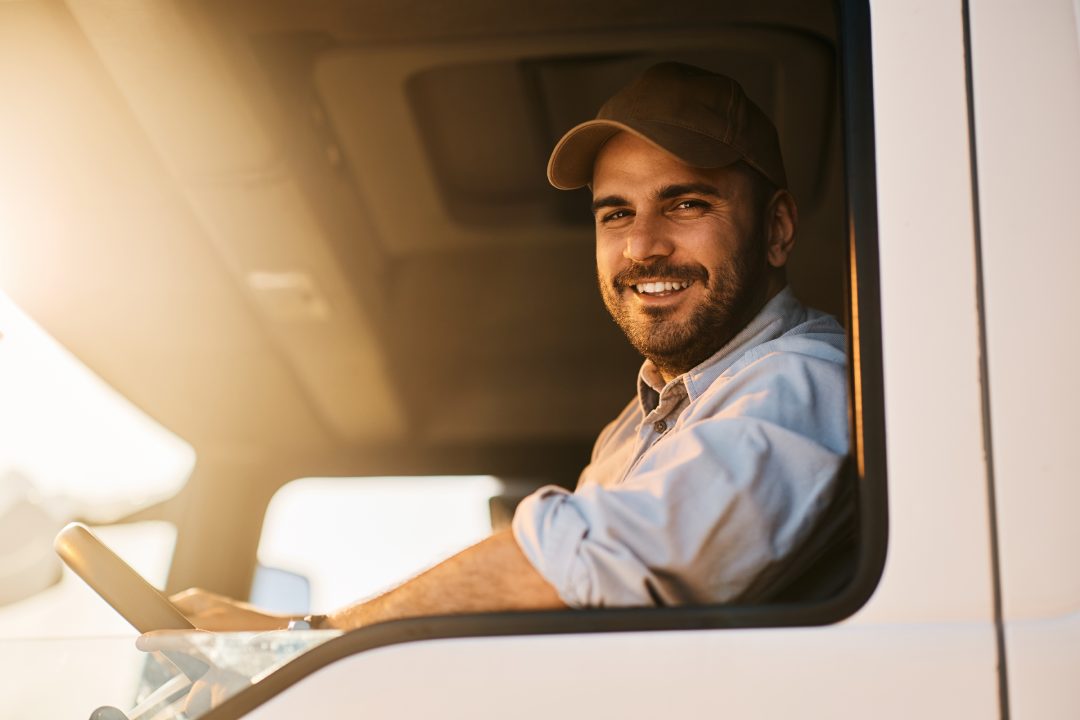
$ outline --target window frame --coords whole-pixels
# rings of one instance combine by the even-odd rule
[[[353,654],[401,643],[454,638],[738,628],[817,626],[838,622],[855,613],[873,594],[884,568],[888,531],[884,398],[870,18],[869,0],[837,0],[837,21],[847,244],[846,310],[851,446],[847,480],[854,483],[857,501],[858,548],[854,578],[840,593],[822,601],[784,604],[509,612],[417,618],[380,623],[341,635],[311,650],[208,713],[205,720],[226,720],[242,716],[285,688],[326,665]]]

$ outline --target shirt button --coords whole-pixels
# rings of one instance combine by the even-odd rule
[[[653,428],[656,433],[662,434],[666,431],[667,427],[667,423],[663,420],[659,420],[654,423]]]

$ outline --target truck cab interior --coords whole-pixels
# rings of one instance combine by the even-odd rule
[[[102,86],[102,113],[127,114],[145,144],[142,170],[168,176],[158,195],[176,217],[138,228],[118,227],[84,272],[108,287],[121,311],[80,319],[81,335],[60,339],[99,374],[196,450],[196,468],[182,494],[153,510],[181,528],[168,587],[204,586],[244,597],[250,583],[262,511],[279,486],[298,477],[487,474],[528,482],[573,485],[599,430],[629,399],[639,359],[607,316],[596,291],[589,192],[562,193],[547,186],[544,170],[549,149],[564,131],[593,115],[605,98],[647,66],[668,58],[732,73],[775,119],[802,222],[789,280],[803,301],[843,317],[846,249],[835,20],[829,4],[765,3],[749,8],[704,3],[673,16],[657,5],[456,3],[442,8],[406,3],[151,3],[123,12],[104,2],[70,2],[72,32],[83,32],[93,63],[83,70]],[[50,283],[54,306],[87,307],[84,297],[55,298],[56,283]]]
[[[837,620],[860,602],[826,603],[846,590],[853,573],[872,588],[884,554],[883,481],[880,435],[880,370],[873,327],[858,328],[858,307],[870,318],[876,303],[872,180],[852,189],[852,168],[874,160],[854,152],[873,140],[850,92],[860,81],[856,34],[844,48],[838,7],[829,1],[694,2],[678,7],[642,2],[460,2],[216,0],[212,2],[71,0],[0,4],[0,47],[19,62],[0,71],[14,117],[4,122],[8,195],[12,242],[1,241],[0,288],[109,386],[194,449],[195,465],[179,493],[111,518],[111,522],[167,521],[177,528],[166,590],[198,586],[245,599],[251,592],[265,511],[277,491],[297,478],[489,475],[505,481],[506,492],[492,499],[492,517],[505,520],[518,496],[545,483],[573,486],[599,430],[630,400],[640,359],[608,316],[597,293],[589,191],[561,192],[546,185],[545,163],[555,141],[643,69],[662,60],[683,61],[733,75],[775,122],[801,218],[788,280],[803,302],[836,315],[849,328],[852,360],[854,450],[848,499],[857,497],[864,543],[847,549],[826,591],[795,588],[780,608],[706,608],[574,620],[544,614],[478,632],[629,627],[797,624]],[[467,635],[475,625],[458,624],[445,632]]]

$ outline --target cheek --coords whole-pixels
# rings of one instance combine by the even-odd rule
[[[709,268],[722,267],[728,264],[738,251],[738,234],[728,226],[718,227],[700,228],[701,231],[686,235],[681,244],[684,257],[688,260]]]
[[[596,247],[596,264],[598,272],[601,277],[609,277],[615,274],[621,268],[624,261],[621,250],[621,246],[616,243],[609,241],[598,240]]]

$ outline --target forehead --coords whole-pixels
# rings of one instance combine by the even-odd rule
[[[593,169],[592,188],[594,197],[612,194],[631,196],[653,196],[666,187],[674,185],[705,183],[714,187],[725,195],[739,195],[746,183],[745,175],[734,166],[719,168],[697,168],[687,164],[648,141],[627,132],[620,132],[611,138],[598,152]]]

